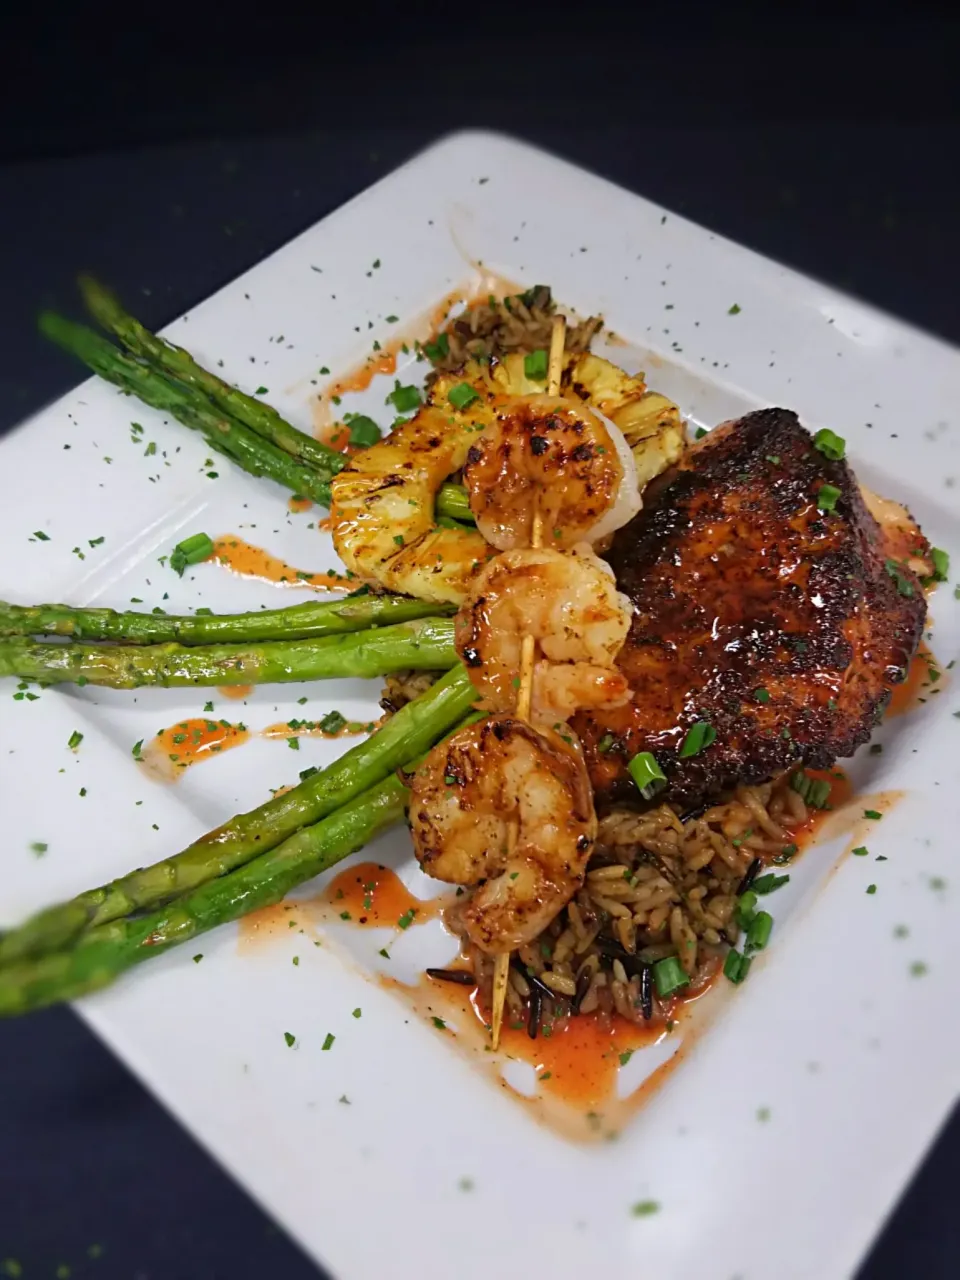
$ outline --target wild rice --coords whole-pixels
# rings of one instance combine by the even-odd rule
[[[520,950],[511,977],[508,998],[512,1017],[521,1018],[535,982],[538,1026],[578,1012],[618,1015],[641,1024],[647,1015],[664,1015],[651,984],[651,965],[674,954],[692,981],[684,994],[694,995],[716,976],[728,948],[737,942],[740,930],[735,920],[738,887],[756,857],[768,861],[792,846],[791,829],[807,820],[807,808],[784,776],[771,783],[737,789],[723,801],[684,822],[668,803],[643,811],[616,809],[603,816],[583,887],[540,937]],[[464,944],[480,984],[489,994],[493,970],[492,958]],[[456,927],[456,910],[447,922]]]
[[[471,305],[442,331],[446,338],[445,344],[434,339],[425,349],[435,368],[442,371],[455,371],[471,358],[492,359],[517,351],[525,352],[549,348],[552,322],[556,307],[549,286],[537,285],[523,293],[498,300],[492,296]],[[579,322],[570,321],[566,330],[565,349],[568,353],[580,353],[586,350],[602,324],[602,318],[594,316]]]

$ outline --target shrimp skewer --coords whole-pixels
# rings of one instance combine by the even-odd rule
[[[498,1049],[510,967],[510,949],[496,954],[492,991],[491,1040],[493,1049]],[[525,721],[529,720],[532,695],[536,637],[530,632],[523,637],[521,650],[520,681],[517,699],[517,717]],[[548,368],[548,394],[554,396],[559,393],[562,374],[565,337],[565,317],[556,316],[553,323]],[[543,522],[539,490],[535,490],[530,542],[531,549],[536,550],[543,546]],[[520,826],[515,820],[508,831],[508,859],[516,847]]]

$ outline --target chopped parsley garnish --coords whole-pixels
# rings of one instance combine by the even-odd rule
[[[38,841],[30,843],[30,850],[38,857],[43,855],[48,850],[49,846],[47,843]]]
[[[641,794],[644,799],[650,799],[666,785],[667,780],[655,758],[650,752],[641,752],[630,760],[628,764],[628,769]]]
[[[660,1205],[657,1201],[651,1200],[645,1200],[635,1203],[631,1208],[631,1216],[640,1217],[650,1216],[660,1211]]]
[[[877,890],[876,884],[870,884],[866,889],[866,893],[869,895],[874,895]]]
[[[42,531],[38,530],[33,532],[33,538],[39,541],[45,542],[51,540],[48,534]]]
[[[77,750],[82,742],[84,735],[78,731],[73,731],[73,732],[68,740],[68,747],[72,750]]]
[[[688,758],[696,755],[702,750],[710,746],[717,738],[716,730],[707,721],[698,721],[688,731],[678,753],[680,758]]]
[[[199,963],[203,958],[203,953],[198,953],[193,956],[193,963]]]
[[[344,728],[347,723],[346,718],[337,710],[333,710],[325,715],[318,723],[322,733],[332,735],[336,735]]]
[[[868,856],[869,852],[868,848],[865,846],[857,846],[852,851],[853,856],[864,857]]]
[[[414,385],[401,385],[400,380],[395,380],[394,389],[386,398],[385,403],[392,404],[399,414],[415,411],[421,403],[421,394],[419,388]]]
[[[868,819],[874,820],[878,820],[882,819],[883,815],[881,812],[871,809],[869,810],[865,810],[863,816]]]
[[[329,1051],[332,1047],[336,1038],[334,1034],[328,1032],[321,1047],[322,1051]]]
[[[534,381],[543,381],[547,378],[548,368],[548,352],[544,349],[538,349],[524,356],[524,374],[527,379]]]
[[[169,558],[170,567],[182,577],[186,567],[197,564],[209,558],[214,553],[214,545],[212,539],[205,533],[198,533],[182,541],[175,546]]]
[[[740,314],[741,308],[738,304],[734,303],[729,307],[728,312],[729,315],[735,315]]]
[[[432,1016],[431,1020],[436,1028],[440,1030],[446,1030],[446,1024],[444,1020],[437,1016]]]
[[[405,930],[412,924],[416,912],[416,908],[410,908],[400,916],[397,921],[397,925],[400,929]]]
[[[299,751],[300,747],[299,739],[295,737],[289,737],[287,740],[287,745],[289,749],[295,750]]]
[[[818,491],[816,502],[817,508],[823,513],[834,513],[837,501],[841,496],[841,491],[836,486],[825,484]]]
[[[352,1015],[355,1019],[359,1019],[362,1015],[362,1010],[359,1006],[352,1011]]]
[[[479,392],[468,382],[463,382],[452,387],[448,393],[448,400],[455,409],[462,410],[480,398]]]
[[[288,1047],[293,1047],[296,1041],[296,1038],[294,1034],[289,1032],[284,1032],[284,1039]]]
[[[625,1066],[633,1056],[634,1050],[628,1050],[619,1054],[619,1061],[621,1066]]]
[[[264,395],[268,393],[268,388],[262,385],[256,389],[254,394],[259,395]]]
[[[827,428],[823,428],[815,434],[813,442],[816,449],[829,459],[834,460],[841,460],[845,454],[845,439]]]
[[[708,434],[708,430],[702,427],[697,427],[695,434],[695,439],[697,440],[701,439]]]
[[[760,703],[767,703],[770,699],[770,695],[768,690],[761,687],[754,690],[754,699]]]

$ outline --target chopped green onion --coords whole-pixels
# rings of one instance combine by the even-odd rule
[[[332,1047],[335,1041],[336,1036],[332,1033],[327,1033],[321,1047],[322,1051],[329,1051]]]
[[[325,715],[319,722],[319,727],[322,733],[332,735],[339,733],[347,723],[346,718],[337,710],[333,710]]]
[[[868,848],[865,846],[857,846],[852,851],[853,856],[864,857],[868,856],[869,852]]]
[[[823,513],[830,513],[834,512],[838,500],[841,496],[841,490],[832,485],[826,484],[819,489],[816,501],[817,508]]]
[[[838,460],[843,458],[845,454],[845,439],[829,429],[825,428],[820,430],[815,434],[813,442],[815,448],[828,458],[832,460]]]
[[[825,779],[814,779],[800,769],[790,777],[790,786],[811,808],[824,809],[830,794],[830,785]]]
[[[524,373],[526,378],[535,381],[545,381],[548,371],[548,352],[544,349],[539,349],[524,356]]]
[[[906,598],[911,598],[914,594],[914,586],[901,567],[894,559],[886,559],[884,568],[895,583],[899,594]]]
[[[461,410],[480,398],[479,392],[468,382],[462,382],[451,388],[448,394],[448,400],[455,409]]]
[[[77,750],[83,740],[84,735],[78,731],[73,731],[68,741],[68,747],[72,750]]]
[[[702,427],[697,427],[695,434],[695,440],[700,440],[708,434],[708,430]]]
[[[750,888],[738,896],[735,913],[737,922],[742,929],[749,930],[755,918],[758,899],[757,893]]]
[[[288,1032],[284,1032],[284,1039],[288,1047],[293,1047],[295,1043],[296,1039],[295,1034]]]
[[[689,984],[690,978],[683,969],[676,956],[670,956],[662,959],[653,965],[653,973],[658,995],[662,999],[667,997],[679,989]]]
[[[768,690],[764,688],[757,688],[754,692],[754,697],[757,702],[762,703],[767,703],[770,699],[770,695]]]
[[[765,948],[770,938],[773,926],[773,918],[767,911],[760,911],[754,917],[747,932],[745,947],[758,950]]]
[[[169,558],[170,567],[182,577],[186,567],[202,562],[211,556],[214,550],[214,543],[206,533],[199,533],[181,541],[175,546]]]
[[[798,846],[794,843],[782,846],[780,853],[774,856],[772,860],[776,865],[782,865],[789,862],[795,856],[798,851]]]
[[[606,754],[612,749],[615,744],[616,740],[614,736],[611,732],[607,731],[602,735],[597,744],[597,751],[602,754]]]
[[[378,424],[368,415],[354,414],[345,416],[345,421],[349,428],[350,443],[355,446],[364,448],[369,447],[381,440],[381,430]]]
[[[399,414],[415,411],[421,403],[421,392],[415,385],[401,385],[399,380],[395,380],[394,390],[386,398],[385,403],[391,403]]]
[[[423,350],[427,357],[434,363],[436,363],[445,358],[449,353],[449,335],[445,332],[441,332],[433,342],[424,343]]]
[[[713,743],[716,739],[716,730],[707,721],[699,721],[690,728],[679,751],[680,758],[692,757]]]
[[[650,752],[641,752],[630,760],[628,768],[643,798],[649,800],[666,785],[667,780],[655,758]]]
[[[871,884],[867,887],[866,892],[867,894],[872,895],[876,893],[877,889],[876,884]]]
[[[752,886],[755,893],[765,895],[774,892],[789,882],[791,877],[788,874],[780,875],[773,873],[769,873],[755,879]]]
[[[872,809],[868,810],[864,810],[863,818],[874,820],[878,820],[882,819],[883,815],[881,812]]]
[[[751,958],[731,948],[726,957],[723,969],[724,975],[733,983],[738,985],[745,980],[752,962]]]
[[[949,566],[950,562],[948,553],[940,548],[933,547],[930,552],[930,556],[934,567],[933,580],[939,582],[946,581],[949,574]]]

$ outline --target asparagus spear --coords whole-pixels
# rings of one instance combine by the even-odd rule
[[[91,928],[80,936],[70,949],[50,953],[0,968],[0,1016],[13,1016],[86,994],[106,986],[128,968],[219,925],[256,909],[279,902],[289,891],[359,849],[381,831],[402,819],[409,792],[394,774],[321,821],[302,830],[238,869],[200,886],[167,906]]]
[[[177,380],[199,391],[233,418],[295,458],[312,466],[321,474],[329,477],[343,469],[347,461],[343,454],[329,448],[284,420],[274,408],[244,393],[198,365],[187,351],[154,335],[132,316],[125,312],[114,295],[89,276],[80,276],[79,285],[89,310],[102,327],[116,336],[132,354],[145,360]]]
[[[329,508],[331,470],[322,473],[299,462],[284,451],[216,408],[204,395],[194,389],[168,379],[151,366],[130,358],[90,329],[46,311],[40,315],[39,326],[43,334],[88,365],[97,374],[148,405],[168,413],[184,425],[201,433],[211,448],[227,456],[250,474],[267,477],[297,494]],[[473,520],[465,490],[460,485],[443,485],[437,496],[437,516],[468,522]]]
[[[261,644],[216,644],[191,648],[173,643],[143,646],[131,645],[113,646],[47,643],[18,639],[0,640],[0,674],[50,684],[69,682],[127,689],[149,686],[171,687],[249,685],[340,678],[380,676],[404,669],[447,670],[456,664],[453,620],[424,618],[381,628],[298,641],[268,641]]]
[[[356,745],[327,768],[305,778],[299,785],[253,810],[234,817],[177,854],[41,911],[17,928],[0,937],[0,972],[13,962],[66,947],[86,928],[103,926],[130,913],[151,909],[226,875],[280,844],[300,829],[314,824],[418,757],[466,715],[476,696],[466,670],[459,665],[422,695],[405,706],[367,740]]]
[[[93,331],[45,311],[38,320],[41,332],[66,350],[77,356],[96,373],[152,407],[169,413],[183,424],[203,435],[210,447],[228,456],[251,474],[268,477],[299,495],[328,507],[330,502],[329,473],[323,474],[298,462],[276,446],[227,416],[196,391],[167,380],[154,369],[127,356]]]
[[[173,642],[191,646],[218,642],[251,643],[278,640],[304,640],[337,633],[355,632],[374,627],[452,612],[452,608],[401,596],[372,594],[322,602],[313,601],[294,606],[232,615],[203,614],[179,616],[53,604],[18,606],[0,601],[0,637],[56,635],[75,639],[149,644]]]

